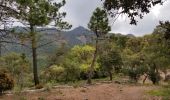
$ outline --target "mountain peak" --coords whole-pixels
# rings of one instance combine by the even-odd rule
[[[85,33],[85,34],[89,33],[88,34],[92,32],[82,26],[79,26],[70,31],[69,32],[73,34],[80,35]]]
[[[87,29],[82,26],[79,26],[73,29],[74,30],[82,30],[80,31],[84,30],[82,31],[87,30]]]

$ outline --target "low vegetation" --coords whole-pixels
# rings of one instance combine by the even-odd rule
[[[170,94],[169,96],[170,92],[170,86],[165,86],[161,88],[160,89],[147,91],[147,95],[148,94],[152,96],[155,96],[162,97],[163,100],[169,100],[170,98]]]

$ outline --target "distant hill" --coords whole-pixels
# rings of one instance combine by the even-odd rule
[[[40,48],[39,51],[39,53],[43,54],[54,53],[57,48],[57,47],[63,43],[67,45],[69,47],[71,47],[75,45],[81,45],[91,43],[93,43],[94,33],[87,29],[81,26],[80,26],[68,31],[59,31],[55,28],[37,28],[36,31],[39,32],[39,40],[38,45],[42,45],[47,43],[48,45],[45,46]],[[5,44],[8,50],[2,50],[6,52],[8,51],[21,52],[21,51],[26,53],[30,55],[30,53],[28,53],[32,50],[29,50],[26,48],[19,45],[11,44]],[[29,28],[25,27],[17,27],[13,28],[16,33],[20,33],[25,34],[29,31]],[[132,34],[128,34],[126,35],[123,36],[132,37],[136,37]],[[121,32],[114,35],[117,36],[122,36]],[[115,33],[110,33],[106,35],[108,37]],[[29,41],[27,45],[30,45]]]
[[[77,27],[72,30],[68,31],[59,31],[55,28],[37,28],[36,31],[39,32],[39,40],[38,45],[42,45],[47,43],[48,45],[45,46],[40,48],[39,51],[39,53],[44,54],[51,53],[55,52],[56,48],[63,43],[67,44],[67,46],[71,47],[75,45],[81,45],[89,43],[92,43],[92,37],[95,35],[92,32],[85,28],[81,26]],[[4,44],[6,45],[6,49],[8,49],[8,51],[20,52],[23,51],[28,54],[30,54],[31,53],[27,53],[31,51],[24,47],[19,45],[11,44]],[[17,33],[21,33],[24,34],[28,33],[29,29],[30,28],[24,27],[16,27],[12,29]],[[7,50],[2,50],[5,52],[7,52]],[[29,41],[27,44],[28,45],[30,45]]]
[[[72,46],[76,45],[80,45],[90,43],[92,42],[92,37],[95,35],[90,31],[81,26],[78,27],[70,31],[65,32],[62,34],[61,35],[64,39],[65,40],[66,40],[68,45]]]

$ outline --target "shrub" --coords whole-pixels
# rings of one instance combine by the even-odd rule
[[[40,77],[46,80],[46,82],[51,81],[61,81],[61,80],[63,77],[63,73],[65,72],[65,68],[57,65],[52,65],[54,66],[50,66],[49,68],[44,71],[42,71]]]
[[[65,69],[64,75],[63,78],[65,82],[71,81],[75,81],[79,79],[80,79],[80,69],[77,63],[69,61],[68,59],[66,62],[65,60],[65,63],[63,65]]]
[[[138,82],[139,79],[141,75],[142,75],[147,72],[147,68],[144,66],[137,66],[139,67],[135,66],[137,67],[131,67],[122,69],[122,71],[124,74],[129,76],[131,80],[136,81],[134,82]]]
[[[161,78],[159,72],[158,72],[153,68],[151,68],[148,72],[149,79],[151,80],[153,84],[158,84]]]
[[[10,75],[8,71],[4,69],[0,69],[0,94],[4,92],[2,91],[11,90],[14,86],[14,81],[12,77]]]
[[[65,69],[64,68],[60,66],[54,65],[55,66],[51,66],[49,69],[49,79],[51,80],[60,81],[62,77],[63,72],[64,74]]]
[[[136,82],[139,80],[140,76],[140,71],[137,69],[130,69],[128,70],[128,74],[130,78],[130,79],[134,80]]]

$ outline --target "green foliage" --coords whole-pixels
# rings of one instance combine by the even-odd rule
[[[101,66],[104,70],[105,71],[109,74],[110,74],[110,80],[112,80],[112,74],[113,68],[116,73],[120,72],[121,67],[122,63],[122,59],[120,54],[118,54],[120,53],[114,50],[110,50],[112,51],[107,51],[100,55],[99,60],[98,60]]]
[[[1,2],[2,6],[1,4],[0,11],[1,9],[3,13],[1,15],[11,19],[8,20],[13,22],[13,20],[9,20],[15,18],[16,19],[24,25],[25,25],[25,23],[27,28],[29,25],[29,29],[25,29],[29,32],[24,34],[28,36],[26,36],[29,41],[30,42],[31,42],[32,55],[33,61],[33,72],[35,85],[39,84],[38,72],[37,65],[37,48],[41,47],[43,45],[39,46],[38,43],[38,39],[39,41],[38,34],[38,33],[41,33],[36,31],[37,27],[44,27],[50,24],[53,24],[56,28],[60,30],[63,29],[69,29],[72,27],[67,22],[63,21],[63,18],[65,18],[66,14],[65,12],[60,12],[61,7],[65,5],[65,0],[63,0],[59,2],[57,2],[53,0],[28,0],[30,1],[24,0],[8,0]],[[9,9],[6,9],[7,8]]]
[[[120,35],[112,34],[113,35],[109,36],[109,41],[111,42],[106,44],[116,43],[115,44],[118,48],[119,46],[120,51],[121,50],[125,49],[127,41],[129,40],[129,37],[128,37],[124,35]]]
[[[137,37],[128,39],[128,41],[126,43],[126,48],[131,50],[133,50],[131,51],[135,53],[140,52],[143,47],[142,40],[141,39],[143,38],[135,38]]]
[[[143,48],[142,39],[140,38],[134,38],[136,37],[129,39],[128,40],[126,43],[126,47],[123,51],[123,52],[122,56],[124,65],[122,71],[124,74],[129,76],[129,78],[135,82],[137,82],[139,80],[140,76],[141,76],[147,72],[147,67],[144,61],[145,55],[144,56],[142,52],[141,54]]]
[[[66,60],[61,64],[63,65],[59,66],[55,65],[51,66],[44,71],[42,71],[41,76],[41,78],[45,79],[46,82],[50,82],[48,81],[53,82],[51,81],[60,82],[64,82],[75,81],[79,79],[80,77],[80,69],[78,65],[77,67],[77,64],[73,62],[68,59],[64,59]]]
[[[109,20],[106,12],[105,11],[105,10],[99,8],[95,8],[97,9],[93,12],[93,15],[92,15],[88,24],[88,28],[95,33],[96,37],[95,44],[95,49],[93,57],[91,64],[89,68],[88,77],[87,83],[90,84],[92,83],[91,78],[93,77],[94,69],[95,64],[98,56],[99,38],[105,37],[105,36],[111,29],[111,27],[109,25]]]
[[[10,90],[14,87],[14,81],[12,77],[6,69],[0,69],[0,95],[3,91]]]
[[[95,32],[97,37],[107,34],[111,29],[111,27],[109,25],[109,21],[107,16],[107,12],[106,14],[105,10],[98,8],[97,7],[95,11],[94,11],[89,23],[88,24],[88,28],[94,32]]]
[[[82,63],[89,63],[87,64],[91,63],[92,59],[93,53],[95,50],[95,48],[91,46],[87,45],[81,46],[76,45],[78,46],[74,46],[71,50],[68,56],[68,58],[69,58],[75,61],[75,62]]]
[[[104,54],[100,56],[100,60],[99,60],[101,64],[101,66],[102,66],[107,70],[112,70],[114,67],[115,71],[118,71],[117,67],[122,65],[122,60],[120,54],[116,51],[112,51],[114,50],[110,51],[109,51]]]
[[[10,16],[17,18],[15,19],[21,20],[25,22],[29,22],[29,24],[35,26],[39,26],[48,25],[50,22],[55,21],[55,25],[58,27],[63,28],[70,28],[70,25],[61,19],[66,16],[66,13],[64,12],[59,12],[59,9],[66,4],[65,0],[63,0],[60,2],[56,2],[52,0],[53,1],[39,0],[33,0],[29,1],[25,0],[15,0],[11,2],[14,3],[16,3],[16,10],[17,11],[13,10],[13,13],[16,13],[20,15],[12,16],[12,15]],[[8,0],[5,2],[3,2],[6,7],[5,3],[6,3],[10,2]],[[9,9],[12,9],[12,5],[9,5]],[[8,9],[4,9],[8,12],[9,14]]]
[[[65,68],[64,68],[60,66],[54,65],[52,66],[51,66],[47,69],[44,71],[42,71],[40,77],[46,80],[46,82],[54,80],[57,81],[61,81],[63,77],[63,73],[65,72]]]
[[[170,38],[170,33],[169,35],[170,29],[170,22],[168,21],[162,22],[164,21],[160,21],[160,25],[158,25],[154,31],[155,33],[159,34],[163,34],[165,39],[168,40],[170,39],[169,36]]]
[[[70,61],[76,63],[77,65],[80,70],[80,78],[83,79],[87,79],[89,68],[92,62],[93,58],[93,54],[95,50],[95,48],[89,45],[86,45],[82,46],[75,46],[73,47],[68,55],[68,59],[72,60]],[[94,67],[94,71],[96,72],[99,68],[99,64],[97,63],[95,63]],[[97,74],[97,73],[93,73],[96,74]],[[96,76],[98,75],[93,75]]]
[[[14,79],[17,85],[20,85],[22,87],[27,84],[27,81],[29,80],[27,80],[31,71],[30,67],[31,65],[29,61],[26,57],[25,54],[9,53],[11,54],[6,55],[0,58],[3,59],[1,63],[3,63],[2,67],[3,66],[6,67],[14,77]]]
[[[18,75],[22,73],[22,71],[25,72],[29,72],[30,70],[30,63],[26,57],[25,54],[22,54],[12,53],[7,55],[6,55],[3,57],[5,65],[11,72],[11,73],[16,74]]]
[[[66,59],[64,63],[63,62],[63,66],[65,69],[64,76],[64,80],[65,82],[72,81],[77,81],[75,80],[79,79],[80,75],[80,69],[77,63],[70,60],[71,59]]]
[[[157,90],[153,90],[147,91],[147,94],[154,96],[161,96],[163,100],[169,100],[170,98],[170,94],[169,96],[170,92],[170,88],[168,87],[162,87],[162,88]]]
[[[67,48],[65,44],[62,44],[56,51],[53,55],[53,53],[49,56],[48,57],[47,61],[48,59],[48,65],[51,65],[49,66],[53,65],[57,65],[61,64],[64,60],[64,59],[67,54],[69,50],[69,48]]]
[[[51,81],[58,82],[64,82],[75,81],[79,79],[80,79],[80,69],[75,62],[70,61],[69,59],[65,59],[65,61],[61,64],[63,65],[59,66],[55,65],[51,66],[44,71],[42,71],[41,75],[41,79],[42,77],[45,81],[46,82],[53,82]]]
[[[111,16],[112,17],[116,17],[117,19],[117,16],[121,15],[119,14],[124,14],[128,16],[130,19],[130,24],[135,24],[136,26],[137,22],[136,17],[143,18],[144,14],[146,14],[150,12],[150,8],[156,5],[157,4],[162,4],[163,2],[163,0],[141,0],[143,1],[137,0],[103,0],[104,2],[104,7]]]
[[[146,61],[145,61],[149,66],[148,74],[151,81],[155,84],[159,82],[160,80],[160,75],[159,71],[161,71],[165,73],[165,76],[168,68],[169,70],[169,64],[170,66],[169,60],[170,56],[169,55],[170,51],[169,50],[168,41],[164,39],[164,33],[160,33],[158,32],[161,32],[157,30],[160,30],[155,29],[154,34],[145,37],[145,41],[149,42],[146,44],[144,49],[143,50],[143,54],[148,55],[145,57]],[[159,33],[160,34],[157,34],[157,32]]]
[[[124,74],[129,76],[132,81],[137,82],[138,82],[138,81],[140,77],[140,76],[145,75],[143,74],[147,72],[147,71],[146,67],[140,66],[135,67],[133,68],[134,67],[123,68],[122,71]]]
[[[158,83],[160,80],[160,75],[156,68],[153,66],[151,67],[150,68],[148,72],[149,79],[151,80],[153,84],[158,84]]]
[[[41,73],[41,77],[46,79],[46,82],[50,81],[61,82],[65,82],[74,81],[82,79],[87,79],[87,76],[90,64],[91,64],[94,50],[95,50],[94,47],[88,45],[80,46],[76,45],[78,46],[74,46],[68,53],[63,56],[62,61],[47,68],[43,71]],[[95,74],[94,72],[94,78],[98,78],[99,76],[99,71],[100,67],[98,63],[96,63],[94,67]],[[56,59],[58,58],[53,58]]]

